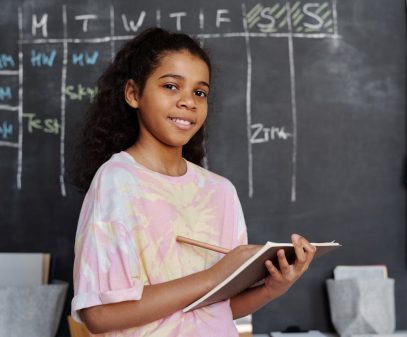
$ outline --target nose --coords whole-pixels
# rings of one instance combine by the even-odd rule
[[[197,109],[196,98],[197,97],[193,94],[195,93],[190,93],[184,92],[182,94],[177,102],[177,107],[186,109],[185,108],[189,110],[193,110],[193,111]]]

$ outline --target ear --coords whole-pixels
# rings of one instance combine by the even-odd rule
[[[126,99],[127,104],[133,108],[137,108],[139,107],[138,98],[138,90],[137,86],[134,81],[134,80],[131,79],[126,82],[126,83],[124,91],[125,101]]]

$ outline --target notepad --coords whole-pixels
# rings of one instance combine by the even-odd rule
[[[182,310],[184,313],[207,305],[227,299],[256,284],[267,276],[268,272],[265,266],[265,260],[271,260],[274,265],[278,266],[277,251],[280,249],[284,249],[286,257],[289,263],[293,263],[295,260],[295,253],[293,245],[290,243],[283,243],[267,242],[259,251],[247,260],[229,276],[203,296]],[[327,242],[323,243],[311,243],[318,248],[315,257],[320,256],[340,246],[340,244],[333,242]]]

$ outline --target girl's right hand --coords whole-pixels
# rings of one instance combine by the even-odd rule
[[[256,253],[262,246],[260,245],[240,245],[228,252],[223,258],[210,268],[208,270],[211,274],[211,280],[216,284],[222,281],[231,274],[248,259]]]

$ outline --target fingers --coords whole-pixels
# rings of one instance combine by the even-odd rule
[[[296,260],[301,263],[305,263],[306,259],[306,257],[303,246],[303,242],[307,240],[303,239],[305,240],[302,240],[302,237],[297,234],[293,234],[291,237],[295,252],[296,256]]]
[[[289,273],[290,269],[290,265],[285,255],[285,251],[282,249],[281,249],[277,251],[277,256],[280,270],[282,274],[286,274]]]
[[[270,295],[270,298],[275,298],[277,293],[279,296],[287,291],[303,274],[307,269],[314,256],[316,249],[304,238],[297,234],[292,234],[292,241],[296,258],[294,264],[289,265],[284,249],[279,249],[277,252],[278,269],[269,259],[265,264],[270,275],[265,279],[265,288]]]
[[[273,278],[280,278],[281,276],[280,272],[279,271],[270,260],[267,260],[265,263],[267,269],[270,274]]]
[[[296,261],[294,265],[294,267],[298,270],[306,270],[311,262],[315,254],[316,250],[316,248],[312,245],[303,237],[297,234],[293,234],[292,237],[292,241],[294,248],[296,256]]]
[[[234,262],[234,263],[239,265],[241,264],[254,255],[262,246],[260,245],[241,245],[231,250],[227,255],[226,253],[225,258],[229,259]]]

